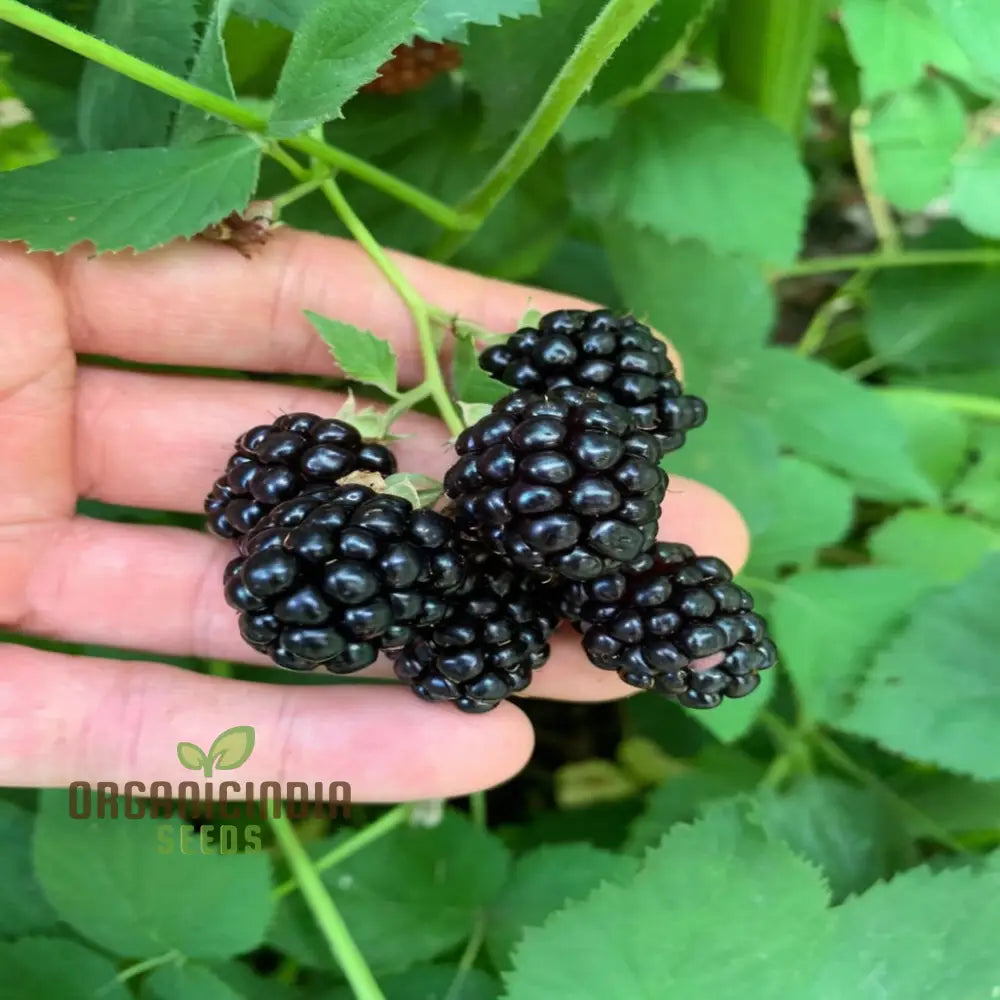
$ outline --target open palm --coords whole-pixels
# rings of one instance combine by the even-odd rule
[[[232,547],[206,534],[174,527],[119,524],[75,515],[81,496],[128,506],[196,512],[240,431],[284,412],[304,410],[333,415],[343,400],[335,394],[278,384],[101,367],[99,355],[137,363],[285,373],[330,373],[331,358],[303,316],[306,308],[369,328],[394,342],[403,384],[420,378],[419,352],[408,313],[361,251],[351,243],[283,229],[252,263],[223,247],[190,242],[140,256],[29,255],[18,245],[0,245],[0,608],[0,627],[32,635],[176,655],[266,663],[244,645],[222,596],[221,577]],[[384,801],[455,795],[492,785],[518,771],[531,751],[531,726],[511,703],[485,716],[465,716],[446,705],[427,705],[398,685],[297,686],[260,684],[202,675],[160,664],[68,656],[8,643],[0,648],[0,785],[52,786],[75,781],[177,780],[190,776],[177,761],[177,741],[210,739],[229,725],[254,726],[257,750],[239,774],[245,780],[351,781],[353,798]],[[397,260],[427,299],[489,329],[514,329],[526,308],[550,309],[569,304],[564,296],[489,280],[399,255]],[[673,477],[665,508],[663,535],[741,566],[748,546],[742,521],[724,499],[703,485]],[[532,683],[533,696],[584,701],[623,697],[632,689],[588,664],[570,630],[555,636],[551,660]],[[445,429],[431,419],[412,413],[397,425],[408,436],[395,446],[401,469],[441,476],[449,461]],[[384,664],[371,671],[390,677]]]

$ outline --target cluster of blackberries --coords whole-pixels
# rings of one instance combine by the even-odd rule
[[[752,692],[777,656],[764,622],[722,561],[655,538],[668,478],[659,465],[707,415],[703,401],[684,394],[661,341],[633,317],[563,309],[482,353],[481,366],[514,390],[459,436],[443,486],[450,501],[442,512],[415,508],[408,499],[379,490],[397,467],[391,453],[340,420],[295,413],[246,432],[206,502],[210,531],[236,541],[240,553],[225,569],[225,599],[240,613],[240,631],[247,643],[285,668],[349,673],[370,665],[381,651],[393,660],[396,674],[422,699],[451,702],[465,712],[484,712],[525,687],[549,655],[548,638],[563,619],[583,634],[583,650],[596,667],[616,671],[627,684],[667,696],[691,708],[709,708]]]

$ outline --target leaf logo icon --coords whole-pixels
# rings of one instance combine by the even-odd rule
[[[179,761],[185,768],[203,771],[205,777],[212,777],[213,768],[220,770],[231,770],[239,767],[248,760],[253,751],[255,743],[255,729],[251,726],[235,726],[222,732],[213,742],[207,754],[196,745],[189,742],[181,742],[177,744],[177,753]]]

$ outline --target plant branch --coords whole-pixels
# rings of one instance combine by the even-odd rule
[[[851,302],[863,292],[870,278],[870,271],[858,271],[850,278],[825,302],[817,309],[796,347],[796,353],[808,356],[819,351],[836,316],[850,307]]]
[[[931,405],[937,405],[958,413],[987,420],[1000,421],[1000,399],[994,397],[971,394],[946,392],[937,390],[905,386],[892,386],[878,388],[878,394],[901,397],[908,397],[916,401],[923,401]]]
[[[409,804],[402,804],[395,807],[313,862],[313,866],[316,872],[321,872],[340,863],[406,822],[410,813]],[[276,886],[271,894],[276,900],[293,893],[299,884],[294,878]]]
[[[162,954],[137,962],[120,971],[115,978],[117,982],[125,982],[135,977],[160,966],[183,959],[182,953],[174,949]]]
[[[380,988],[335,904],[324,886],[314,865],[299,841],[290,821],[284,815],[268,819],[277,843],[287,862],[319,929],[328,943],[331,953],[344,973],[357,1000],[386,1000]]]
[[[855,109],[850,115],[849,130],[850,143],[859,185],[882,253],[892,254],[900,252],[901,244],[900,235],[893,218],[891,207],[879,188],[874,156],[868,132],[871,120],[871,111],[863,106]]]
[[[237,102],[190,83],[76,28],[16,0],[0,0],[0,19],[40,37],[171,97],[250,132],[266,134],[268,125],[267,119]],[[466,229],[475,226],[475,221],[409,184],[346,152],[309,135],[284,140],[286,144],[314,156],[330,167],[342,170],[412,207],[445,228]]]
[[[608,0],[602,11],[587,30],[576,48],[552,82],[541,101],[516,138],[481,184],[460,202],[457,210],[463,215],[471,215],[481,223],[539,157],[617,47],[655,4],[658,0]],[[467,237],[459,232],[446,236],[432,251],[431,255],[443,260],[452,256],[464,243]]]
[[[828,274],[853,270],[862,271],[914,267],[1000,264],[1000,247],[985,247],[937,250],[902,250],[891,253],[876,252],[863,254],[806,258],[770,275],[772,282],[788,278]]]
[[[473,966],[485,941],[486,929],[486,915],[481,909],[477,914],[473,929],[466,946],[459,960],[455,975],[443,1000],[458,1000],[462,995],[462,988],[470,970]]]

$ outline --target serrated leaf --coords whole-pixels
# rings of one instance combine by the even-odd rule
[[[360,329],[350,324],[325,317],[306,309],[305,314],[327,345],[346,377],[352,380],[377,387],[390,395],[395,394],[398,383],[396,354],[390,344],[369,331]]]
[[[492,406],[487,403],[469,403],[459,400],[455,402],[466,428],[489,414],[492,410]]]
[[[968,82],[976,76],[966,55],[933,14],[926,0],[844,0],[840,17],[853,55],[861,69],[862,93],[866,101],[871,101],[886,93],[912,86],[923,78],[929,66]]]
[[[770,576],[781,568],[793,568],[812,561],[818,548],[836,543],[850,527],[854,508],[852,491],[844,480],[809,462],[790,456],[783,456],[778,462],[775,516],[768,527],[753,536],[750,559],[746,572],[752,576]]]
[[[0,800],[0,938],[17,937],[52,929],[59,920],[43,895],[33,872],[31,862],[31,841],[34,817],[26,810],[10,802]]]
[[[396,473],[386,478],[384,492],[405,498],[416,508],[431,507],[443,494],[443,484],[439,481],[424,475],[413,473]]]
[[[208,759],[202,750],[195,744],[188,742],[181,742],[177,744],[177,755],[180,762],[185,768],[192,770],[201,770],[206,764]]]
[[[954,187],[951,198],[952,211],[971,231],[992,238],[1000,237],[1000,138],[995,138],[988,143],[964,153],[957,158],[955,166]]]
[[[951,587],[925,597],[915,605],[909,622],[878,654],[857,699],[857,704],[840,724],[842,729],[873,739],[891,751],[981,779],[1000,779],[1000,746],[995,719],[1000,708],[1000,660],[995,653],[1000,644],[1000,619],[995,612],[1000,596],[1000,554],[990,554],[971,575]]]
[[[275,94],[269,125],[272,136],[293,136],[323,122],[341,117],[341,108],[361,87],[375,77],[378,69],[391,55],[393,48],[412,39],[414,32],[413,16],[424,0],[321,0],[310,8],[297,28]]]
[[[527,928],[541,926],[550,915],[564,907],[567,903],[585,898],[590,892],[605,882],[623,883],[637,870],[638,862],[629,857],[615,854],[584,843],[542,846],[518,858],[514,865],[510,879],[499,897],[489,909],[486,932],[486,947],[496,967],[502,969],[508,966],[510,953]]]
[[[777,266],[789,264],[797,255],[809,192],[809,181],[792,138],[748,108],[712,93],[657,93],[634,102],[622,117],[610,140],[580,145],[571,152],[569,173],[571,193],[579,208],[596,219],[650,229],[671,240],[699,239],[716,252],[741,254]]]
[[[242,765],[252,754],[255,742],[255,731],[253,727],[246,725],[230,727],[217,736],[209,750],[208,757],[214,768],[224,770],[235,769]]]
[[[907,435],[908,449],[918,467],[928,479],[939,487],[944,488],[953,483],[959,471],[965,463],[970,439],[970,426],[963,417],[946,406],[925,397],[915,398],[904,393],[887,392],[883,397]]]
[[[83,241],[92,241],[99,252],[133,248],[138,251],[150,249],[180,236],[192,236],[236,210],[244,209],[254,193],[261,152],[257,143],[243,136],[218,139],[192,146],[90,153],[66,157],[0,175],[0,240],[24,240],[32,249],[62,252]]]
[[[942,79],[928,79],[913,87],[896,93],[874,110],[868,132],[873,148],[879,185],[883,195],[903,210],[918,211],[945,191],[952,174],[952,160],[965,136],[966,116],[963,104],[951,86]]]
[[[250,20],[254,21],[263,20],[292,32],[296,30],[308,10],[316,5],[316,0],[234,0],[234,10]]]
[[[489,376],[478,364],[478,351],[474,342],[466,337],[458,337],[454,343],[451,374],[451,385],[456,398],[468,403],[493,404],[510,393],[510,388]]]
[[[405,972],[379,977],[379,986],[386,1000],[496,1000],[499,995],[499,983],[490,975],[478,968],[465,969],[460,973],[459,968],[443,965],[413,966]],[[322,1000],[356,1000],[356,994],[349,986],[343,986],[323,994]],[[459,993],[449,992],[460,975],[462,985]]]
[[[933,509],[907,509],[899,512],[880,525],[869,537],[869,549],[875,560],[887,565],[914,569],[921,574],[942,583],[955,583],[974,570],[988,553],[1000,550],[1000,532],[969,518]]]
[[[235,101],[236,95],[229,68],[223,33],[230,11],[232,0],[213,0],[211,11],[204,26],[201,40],[188,79],[193,84]],[[227,123],[187,104],[183,104],[177,115],[172,134],[172,142],[189,144],[224,134],[232,128]]]
[[[137,82],[109,68],[90,62],[84,70],[79,91],[79,135],[84,148],[90,150],[118,149],[164,145],[171,118],[177,106],[176,100],[145,84]],[[134,56],[176,75],[185,76],[188,62],[194,51],[197,14],[194,0],[100,0],[93,29],[96,36]]]
[[[903,773],[902,782],[895,782],[895,791],[915,808],[916,812],[908,814],[907,819],[917,835],[929,834],[936,837],[941,829],[960,834],[978,831],[993,831],[1000,827],[1000,782],[982,782],[948,773],[911,770]],[[928,822],[919,822],[921,814]],[[929,825],[936,829],[928,830]]]
[[[507,877],[508,855],[500,840],[456,813],[448,810],[441,824],[431,829],[399,828],[322,874],[323,881],[370,965],[379,972],[399,971],[457,946],[469,936],[478,911],[494,899]],[[282,899],[269,933],[269,941],[310,967],[329,968],[333,962],[327,945],[304,901],[297,895]],[[317,857],[351,835],[347,833],[309,845]]]
[[[426,0],[415,15],[414,33],[430,41],[450,40],[464,42],[468,37],[468,26],[473,25],[499,26],[502,18],[512,19],[539,14],[539,0],[464,0],[459,9],[455,9],[454,0]]]
[[[156,956],[174,948],[190,957],[220,958],[247,952],[259,944],[272,910],[269,863],[266,854],[201,854],[189,841],[186,853],[181,853],[181,819],[71,819],[66,790],[42,791],[34,839],[34,868],[47,898],[61,918],[83,936],[115,954],[135,959]]]
[[[0,964],[4,979],[4,1000],[93,1000],[97,996],[103,1000],[129,1000],[131,995],[124,984],[117,980],[117,969],[106,957],[77,942],[63,938],[31,937],[12,942],[0,942]]]
[[[860,683],[876,652],[903,626],[914,604],[933,589],[934,581],[905,570],[887,568],[861,567],[837,570],[820,570],[799,574],[783,581],[768,616],[781,656],[781,667],[794,683],[802,712],[817,721],[835,722],[847,712]]]
[[[806,996],[810,972],[825,944],[819,923],[828,896],[819,874],[782,844],[770,843],[734,809],[724,809],[693,825],[678,827],[644,858],[640,871],[625,885],[607,884],[549,918],[541,928],[528,930],[514,953],[514,971],[505,976],[505,1000],[540,1000],[553,997],[572,997],[576,1000],[606,1000],[610,997],[751,997],[761,1000]],[[728,927],[765,928],[748,947],[747,934],[717,934],[722,914]],[[669,930],[664,925],[665,901],[670,901]]]

